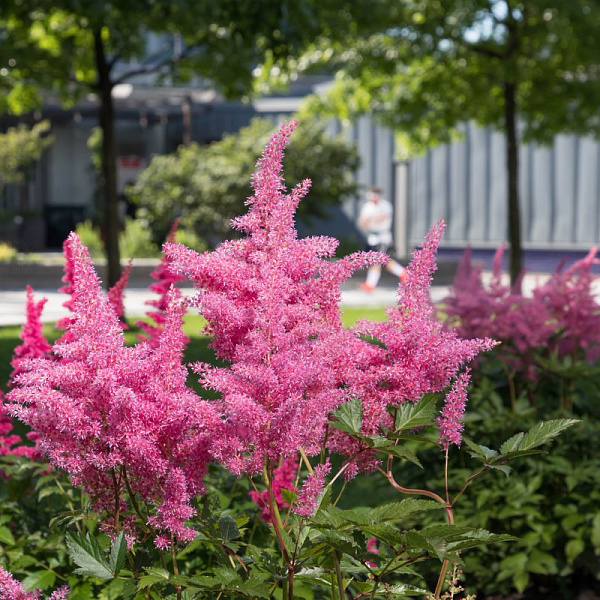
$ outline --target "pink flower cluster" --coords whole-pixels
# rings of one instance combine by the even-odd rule
[[[185,524],[193,514],[190,499],[202,491],[208,462],[215,459],[235,473],[268,473],[278,505],[284,506],[281,490],[293,483],[298,451],[314,457],[326,447],[347,457],[346,476],[377,466],[376,454],[347,435],[326,426],[332,412],[344,401],[359,397],[363,404],[363,434],[376,434],[393,425],[391,413],[399,404],[418,402],[424,393],[444,391],[453,385],[440,418],[440,444],[460,443],[467,377],[459,371],[480,352],[495,344],[489,339],[465,340],[436,321],[428,293],[444,223],[437,223],[413,258],[406,283],[399,288],[399,304],[389,310],[386,323],[362,322],[350,331],[341,324],[340,284],[358,268],[386,262],[387,256],[377,253],[356,253],[337,261],[332,260],[338,241],[325,237],[298,239],[294,224],[295,209],[311,185],[307,179],[288,193],[281,178],[283,153],[296,123],[289,123],[271,138],[252,181],[254,193],[248,200],[249,212],[232,223],[242,236],[202,255],[175,243],[165,243],[165,258],[155,274],[159,299],[150,341],[127,348],[116,311],[102,292],[88,254],[75,233],[68,238],[64,251],[69,263],[65,276],[72,299],[73,316],[63,337],[52,349],[58,360],[23,359],[23,372],[14,379],[19,387],[9,394],[13,413],[39,433],[41,447],[54,465],[67,471],[95,500],[95,508],[109,517],[108,527],[135,535],[133,508],[155,535],[155,544],[165,549],[175,540],[192,540],[195,532]],[[220,393],[216,401],[203,401],[186,385],[187,369],[181,362],[186,339],[181,329],[184,305],[177,290],[169,285],[185,273],[198,289],[193,302],[204,316],[220,365],[195,364],[203,385]],[[299,491],[294,511],[305,516],[313,513],[331,466],[327,463],[316,466]],[[258,492],[254,499],[264,509],[267,497]]]
[[[38,589],[29,593],[24,590],[22,584],[13,577],[13,576],[0,565],[0,600],[41,600],[41,595]],[[48,600],[67,600],[70,591],[68,586],[63,586],[51,594]]]
[[[500,247],[495,256],[491,282],[487,286],[483,283],[481,266],[472,266],[470,249],[464,253],[449,297],[444,300],[447,321],[462,338],[469,338],[488,335],[502,342],[497,354],[509,365],[530,377],[535,377],[535,352],[541,351],[544,355],[556,351],[562,356],[582,351],[585,358],[589,361],[600,359],[600,307],[592,294],[592,266],[599,261],[595,258],[598,250],[594,247],[586,257],[565,270],[560,267],[547,282],[534,288],[532,297],[523,296],[519,280],[514,288],[502,284],[501,262],[504,249]]]
[[[113,287],[108,290],[107,297],[115,312],[118,318],[121,319],[121,325],[123,329],[128,329],[127,324],[122,319],[124,315],[124,303],[125,289],[128,283],[132,265],[132,259],[130,259],[127,264],[120,277]]]
[[[298,464],[295,457],[287,457],[282,460],[279,466],[273,470],[272,483],[272,492],[279,511],[280,510],[290,505],[283,499],[282,490],[295,491],[295,482],[298,470]],[[265,521],[270,522],[271,518],[268,488],[260,492],[253,490],[250,491],[250,496],[261,510],[261,518]]]
[[[345,355],[353,337],[342,327],[339,307],[340,295],[339,284],[357,268],[386,260],[384,255],[357,253],[336,262],[329,260],[335,251],[337,240],[321,237],[298,239],[294,224],[296,206],[308,191],[310,183],[307,179],[287,193],[281,176],[283,153],[296,123],[283,126],[271,139],[252,179],[254,194],[247,202],[250,208],[247,214],[234,220],[233,226],[246,235],[240,239],[224,243],[213,252],[199,254],[180,245],[165,244],[165,252],[175,271],[186,274],[199,289],[195,302],[208,323],[207,331],[214,336],[212,344],[218,357],[230,363],[226,368],[199,363],[195,368],[205,386],[218,391],[227,427],[215,447],[215,456],[234,472],[261,472],[266,459],[274,466],[282,457],[295,456],[301,446],[309,456],[320,451],[328,416],[346,396],[342,385]]]
[[[11,385],[17,375],[24,371],[23,363],[25,359],[49,357],[51,351],[51,347],[43,334],[43,326],[41,322],[41,314],[47,299],[43,298],[37,302],[35,302],[32,289],[29,284],[26,289],[26,320],[21,332],[20,337],[23,343],[15,348],[11,365],[14,368],[10,376]]]
[[[114,527],[132,528],[131,504],[135,500],[157,507],[154,515],[148,515],[149,525],[179,539],[191,539],[196,533],[183,525],[193,512],[188,501],[203,490],[203,477],[209,460],[211,440],[220,426],[219,416],[211,404],[203,401],[186,385],[187,369],[180,363],[185,340],[181,330],[183,307],[177,290],[170,294],[167,320],[157,348],[153,349],[147,344],[130,347],[125,346],[119,319],[102,291],[87,252],[76,235],[72,233],[67,243],[73,266],[73,317],[69,327],[67,340],[55,344],[53,350],[60,360],[35,358],[24,361],[25,372],[15,379],[19,387],[9,394],[13,414],[38,432],[40,447],[49,457],[52,464],[70,473],[75,484],[81,485],[95,500],[96,508],[110,515]]]
[[[318,505],[319,498],[323,490],[324,486],[325,478],[331,470],[331,465],[328,458],[325,463],[320,464],[315,467],[313,472],[309,474],[298,493],[296,504],[293,509],[293,512],[302,516],[309,516],[313,515]]]

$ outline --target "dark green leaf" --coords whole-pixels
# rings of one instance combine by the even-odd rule
[[[230,515],[225,515],[219,519],[219,524],[218,524],[222,539],[226,542],[236,539],[240,536],[240,532],[238,527],[235,521]]]
[[[405,430],[423,426],[432,425],[437,415],[437,409],[436,404],[440,394],[426,394],[415,404],[408,402],[398,407],[395,422],[395,426],[396,430]]]
[[[337,409],[333,413],[335,420],[329,422],[329,425],[341,431],[351,434],[361,434],[363,414],[362,402],[358,399],[355,399],[343,404]]]
[[[125,561],[127,549],[127,543],[123,530],[117,537],[111,546],[111,550],[109,558],[109,563],[110,569],[114,575],[117,575],[123,567]]]
[[[75,572],[80,574],[97,577],[104,579],[110,579],[114,576],[109,565],[104,558],[101,550],[96,539],[88,533],[85,537],[80,534],[74,533],[69,533],[66,537],[66,544],[71,558],[79,567]]]

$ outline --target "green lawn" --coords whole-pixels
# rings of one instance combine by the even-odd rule
[[[200,361],[212,362],[216,359],[208,344],[210,339],[199,334],[205,323],[204,319],[197,315],[187,315],[184,324],[184,331],[190,340],[184,359],[189,362]],[[6,390],[6,383],[12,369],[10,365],[14,348],[21,343],[19,336],[20,326],[0,327],[0,389]],[[348,307],[343,309],[343,321],[346,326],[351,326],[359,319],[364,318],[372,320],[383,320],[385,316],[384,308],[362,307]],[[52,324],[44,324],[44,334],[51,343],[62,333],[56,330]],[[134,327],[125,333],[129,343],[133,343],[139,330]],[[129,322],[134,323],[138,317],[130,317]]]

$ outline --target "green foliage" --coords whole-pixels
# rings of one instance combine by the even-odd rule
[[[556,134],[567,131],[582,134],[600,134],[600,125],[595,117],[595,108],[600,101],[600,91],[592,75],[598,60],[590,48],[600,23],[600,10],[596,5],[582,0],[532,0],[521,6],[491,2],[443,0],[434,3],[411,0],[401,3],[383,1],[377,4],[385,19],[355,20],[353,33],[341,39],[336,31],[325,32],[300,61],[293,59],[287,63],[288,70],[303,71],[321,67],[325,63],[338,69],[334,85],[325,96],[311,99],[314,108],[346,118],[368,112],[393,127],[405,143],[401,145],[410,153],[424,150],[433,144],[449,140],[457,131],[457,125],[470,120],[504,130],[504,88],[507,83],[516,84],[518,113],[523,126],[523,138],[540,142],[550,142]]]
[[[158,246],[153,242],[151,232],[147,227],[146,228],[141,220],[126,218],[124,230],[119,234],[119,242],[121,255],[126,258],[152,258],[160,256]]]
[[[529,383],[511,408],[510,389],[504,371],[498,367],[492,354],[481,360],[471,391],[465,430],[468,434],[459,453],[451,457],[449,468],[450,489],[457,494],[478,461],[484,470],[500,470],[510,477],[485,474],[471,485],[460,498],[457,522],[514,536],[515,540],[510,546],[494,545],[483,549],[480,556],[464,555],[467,591],[483,595],[536,590],[546,586],[555,590],[559,597],[574,597],[587,586],[593,586],[593,578],[600,580],[598,561],[600,554],[600,457],[594,440],[600,435],[600,412],[597,405],[598,381],[594,374],[598,367],[578,360],[570,367],[578,369],[579,377],[563,385],[553,371],[541,370],[535,383]],[[444,486],[443,474],[434,475],[429,469],[426,476],[415,469],[408,478],[412,486]],[[560,408],[565,390],[569,391],[573,404],[573,413]],[[579,422],[565,433],[551,440],[547,439],[574,422],[574,416]],[[419,456],[423,463],[430,463],[435,457],[434,451]],[[551,454],[544,453],[538,443],[552,442]],[[522,456],[508,466],[505,458]],[[539,419],[551,419],[539,425]]]
[[[5,242],[0,242],[0,262],[8,263],[13,262],[17,259],[18,251],[13,247],[9,244]]]
[[[243,212],[244,201],[252,193],[249,184],[251,174],[262,149],[275,127],[271,121],[255,118],[250,125],[208,146],[193,144],[179,148],[174,154],[154,157],[147,169],[142,173],[134,189],[133,195],[140,207],[138,215],[148,224],[157,241],[164,238],[174,217],[181,216],[181,230],[195,232],[210,244],[215,244],[228,232],[230,219]],[[358,165],[357,152],[340,139],[332,139],[325,133],[323,124],[310,120],[301,123],[289,147],[284,176],[288,181],[298,182],[307,177],[312,179],[313,185],[310,193],[300,205],[298,214],[305,218],[325,216],[328,206],[338,203],[346,196],[354,192],[356,188],[351,175]]]
[[[21,124],[14,128],[9,128],[6,133],[0,133],[0,195],[6,184],[19,182],[23,180],[26,167],[40,158],[45,150],[53,143],[53,137],[49,135],[50,125],[49,121],[41,121],[30,128],[26,124]]]
[[[80,238],[83,245],[87,247],[92,257],[97,258],[103,256],[103,245],[99,229],[93,225],[92,221],[87,220],[77,224],[75,231]]]
[[[119,233],[119,241],[121,256],[128,258],[151,258],[158,257],[160,253],[157,247],[152,240],[150,231],[138,220],[127,218],[125,222],[125,229]],[[76,232],[80,237],[83,244],[88,247],[92,257],[97,258],[103,256],[103,245],[99,229],[93,225],[91,221],[87,220],[78,224],[76,228]]]

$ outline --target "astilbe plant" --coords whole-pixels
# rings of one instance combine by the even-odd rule
[[[21,583],[15,579],[12,575],[0,566],[0,600],[41,600],[41,594],[39,590],[28,592],[25,591]],[[66,600],[69,595],[69,590],[68,586],[63,586],[50,595],[48,600]]]
[[[345,356],[353,338],[341,325],[339,285],[357,268],[385,260],[384,255],[357,253],[335,262],[330,261],[338,241],[325,237],[298,238],[294,225],[294,214],[299,202],[309,190],[310,182],[306,179],[287,194],[281,176],[283,151],[296,124],[292,122],[274,134],[261,159],[252,181],[254,195],[248,199],[249,212],[233,221],[233,227],[245,234],[241,239],[223,243],[214,252],[199,254],[180,245],[166,244],[165,251],[174,271],[186,274],[199,289],[194,301],[207,321],[207,332],[213,335],[212,345],[218,357],[231,363],[225,368],[196,363],[195,368],[205,386],[220,391],[222,408],[228,427],[214,448],[215,456],[236,473],[271,471],[282,457],[295,456],[300,449],[309,456],[321,451],[327,417],[346,397],[342,384]]]
[[[33,290],[29,284],[26,289],[26,319],[24,324],[20,333],[20,337],[23,343],[14,349],[13,356],[11,363],[13,370],[10,375],[10,383],[13,384],[15,377],[25,370],[22,365],[26,359],[35,358],[44,358],[49,356],[51,349],[50,345],[43,334],[43,326],[41,320],[41,315],[47,299],[43,298],[36,302],[33,294]]]
[[[398,288],[398,303],[387,309],[387,319],[381,322],[359,321],[352,331],[360,339],[377,339],[377,345],[364,342],[360,353],[356,344],[352,347],[353,355],[347,364],[346,380],[351,396],[362,400],[362,434],[375,435],[383,429],[393,429],[397,408],[406,403],[416,403],[426,394],[444,392],[458,375],[461,368],[472,360],[481,352],[491,349],[495,344],[489,337],[462,339],[456,332],[448,330],[434,318],[435,309],[430,301],[429,292],[433,273],[436,268],[435,257],[445,224],[441,221],[430,230],[421,248],[416,251],[407,271],[406,281]],[[376,454],[368,451],[364,444],[337,430],[329,435],[328,446],[330,450],[349,456],[352,463],[347,472],[348,476],[355,474],[359,466],[370,471],[379,465]],[[460,418],[453,421],[455,433],[450,436],[460,445]],[[463,389],[467,375],[456,380]],[[450,439],[445,432],[442,444]],[[450,422],[445,418],[446,431]]]
[[[566,269],[560,266],[545,283],[536,285],[531,296],[525,296],[521,289],[522,274],[514,288],[502,284],[501,262],[504,249],[502,245],[495,254],[491,282],[486,286],[482,276],[482,266],[472,266],[470,249],[463,254],[450,294],[443,302],[447,322],[463,339],[486,334],[502,342],[496,353],[508,376],[514,402],[514,374],[521,374],[530,381],[537,380],[540,363],[554,354],[559,358],[567,356],[577,359],[580,353],[588,362],[595,362],[600,356],[600,307],[594,297],[592,286],[594,279],[591,266],[598,263],[597,249],[593,248],[587,256]]]
[[[164,545],[173,538],[189,540],[195,533],[184,525],[193,512],[188,500],[202,491],[202,481],[209,458],[210,439],[220,424],[214,406],[200,400],[185,384],[187,371],[180,361],[185,338],[181,331],[182,304],[175,290],[171,294],[167,320],[157,348],[153,349],[146,344],[126,348],[118,318],[102,291],[87,252],[75,234],[70,235],[67,246],[73,265],[73,318],[68,330],[68,341],[54,343],[53,351],[59,360],[31,359],[24,364],[27,371],[16,378],[17,388],[10,393],[14,414],[38,433],[40,449],[47,454],[52,465],[71,473],[74,484],[81,485],[94,501],[95,508],[107,516],[106,527],[117,533],[124,527],[131,539],[138,534],[135,523],[140,502],[157,508],[153,515],[138,514],[138,526],[145,530],[149,526],[158,543]]]
[[[170,546],[173,572],[168,572],[164,561],[141,578],[136,557],[129,555],[138,592],[160,587],[182,600],[185,584],[193,597],[294,599],[295,583],[319,587],[331,585],[332,597],[375,598],[424,590],[392,585],[398,572],[410,575],[412,564],[436,556],[442,564],[433,598],[440,600],[449,565],[459,561],[459,552],[499,538],[489,532],[454,526],[453,507],[473,479],[492,469],[502,469],[516,455],[524,455],[574,422],[562,422],[513,439],[499,453],[466,440],[475,458],[484,464],[451,499],[447,476],[445,494],[398,484],[392,462],[397,458],[420,463],[405,441],[431,443],[448,460],[450,445],[461,445],[469,362],[494,344],[489,338],[465,340],[436,321],[428,293],[444,223],[437,223],[414,256],[397,305],[389,309],[385,323],[361,322],[351,330],[341,324],[340,285],[355,269],[388,260],[382,253],[356,253],[335,262],[332,258],[338,242],[326,237],[298,239],[294,224],[295,209],[310,187],[306,180],[287,193],[281,174],[283,154],[296,123],[288,124],[272,137],[254,175],[248,213],[232,222],[242,236],[202,255],[172,242],[165,245],[165,262],[174,274],[187,274],[198,290],[193,301],[204,317],[219,364],[193,364],[203,386],[218,393],[216,400],[203,400],[186,386],[187,368],[182,365],[184,304],[176,287],[167,292],[159,338],[127,348],[116,312],[102,291],[88,254],[74,233],[65,245],[74,311],[65,336],[52,348],[56,360],[28,358],[9,397],[13,413],[39,433],[40,447],[52,464],[70,473],[75,484],[83,487],[104,519],[103,529],[114,538],[108,563],[94,537],[73,534],[68,541],[72,557],[86,574],[115,578],[124,565],[125,544],[152,542],[161,551]],[[280,552],[281,565],[271,548],[259,548],[240,538],[245,517],[214,516],[210,497],[200,501],[203,509],[192,524],[196,496],[203,493],[203,480],[211,460],[238,476],[246,475],[255,487],[253,496]],[[398,492],[427,497],[394,503],[368,511],[341,511],[331,497],[334,482],[342,475],[348,479],[362,471],[379,471]],[[212,554],[202,577],[180,574],[176,561],[180,545],[194,540],[194,549],[205,541],[225,563],[215,566]],[[431,508],[442,509],[448,524],[416,532],[401,529],[401,521]],[[330,453],[341,454],[345,462],[330,478],[336,460]],[[424,435],[423,427],[434,427],[435,437]],[[441,412],[435,404],[439,397],[446,397]]]

